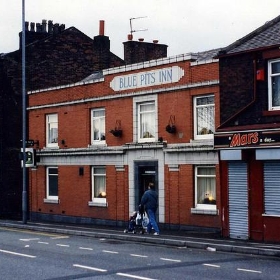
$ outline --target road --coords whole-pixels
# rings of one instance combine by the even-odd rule
[[[0,228],[0,279],[7,280],[36,280],[46,279],[50,280],[91,279],[140,279],[144,280],[161,279],[176,279],[207,280],[211,279],[220,280],[242,279],[251,280],[275,280],[280,279],[280,262],[279,258],[252,257],[247,255],[222,253],[213,251],[150,245],[130,242],[73,236],[60,235],[4,228]]]

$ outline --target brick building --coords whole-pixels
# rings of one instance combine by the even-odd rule
[[[214,230],[220,229],[220,196],[218,158],[217,153],[213,148],[213,134],[219,122],[219,89],[218,60],[213,59],[218,50],[196,53],[192,53],[171,57],[165,57],[167,46],[156,43],[138,42],[130,40],[124,43],[125,57],[130,59],[133,64],[105,69],[98,74],[93,74],[77,83],[72,83],[53,88],[33,90],[28,93],[29,138],[40,141],[36,151],[39,158],[35,168],[30,170],[30,211],[32,220],[48,220],[66,222],[118,225],[126,225],[129,214],[137,208],[148,181],[154,181],[159,195],[158,220],[162,226],[174,228],[208,228]],[[140,55],[137,62],[133,54],[140,49]],[[160,57],[150,56],[151,51]],[[147,57],[152,60],[143,62]]]
[[[25,33],[26,41],[26,87],[27,91],[39,88],[47,88],[64,84],[76,82],[101,69],[124,65],[124,60],[113,54],[110,50],[110,38],[104,35],[104,21],[100,21],[100,33],[92,39],[74,27],[67,28],[62,24],[54,24],[50,21],[43,20],[42,23],[26,23],[26,29]],[[22,172],[19,157],[22,135],[22,84],[21,79],[22,75],[21,58],[21,42],[20,49],[10,53],[0,55],[0,160],[1,164],[0,169],[0,218],[19,218],[21,215],[22,189]],[[22,34],[20,32],[20,43]]]
[[[215,148],[219,150],[221,183],[222,205],[221,210],[223,214],[222,227],[223,235],[233,238],[280,242],[280,209],[279,205],[280,195],[280,82],[280,39],[279,35],[280,21],[280,15],[246,36],[225,48],[219,53],[220,75],[220,116],[221,124],[217,129],[215,135]]]

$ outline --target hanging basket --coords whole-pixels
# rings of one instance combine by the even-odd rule
[[[175,118],[175,116],[173,115],[171,115],[169,121],[169,123],[166,127],[166,131],[171,134],[172,134],[176,133]]]
[[[121,137],[122,135],[122,130],[120,129],[114,129],[116,130],[111,130],[110,133],[111,133],[116,137]]]
[[[166,127],[166,131],[169,133],[173,134],[176,133],[176,126],[174,125],[167,125]]]

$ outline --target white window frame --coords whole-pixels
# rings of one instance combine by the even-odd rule
[[[214,100],[215,96],[212,94],[208,94],[210,95],[197,96],[193,98],[193,102],[194,122],[194,139],[198,140],[203,139],[213,139],[215,127],[215,104],[213,100],[213,104],[197,105],[197,101],[198,99],[207,98],[211,97]],[[207,123],[208,120],[205,121],[205,125],[202,125],[203,128],[200,129],[200,134],[198,131],[198,124],[199,126],[198,119],[198,115],[197,110],[203,108],[209,108],[212,107],[213,113],[213,127],[210,127],[211,122],[209,122]],[[209,118],[211,117],[210,115]],[[203,133],[202,131],[203,129]]]
[[[195,166],[195,207],[196,209],[211,210],[216,210],[217,208],[217,196],[216,179],[216,170],[215,166],[208,166],[198,165],[200,166]],[[209,191],[206,195],[205,193],[205,198],[209,197],[210,199],[214,199],[216,200],[216,204],[207,204],[199,203],[198,200],[198,178],[215,178],[215,195],[216,197],[213,197],[214,194],[211,194]],[[214,175],[210,175],[204,174],[206,175],[200,174],[198,174],[198,169],[200,168],[204,168],[202,169],[209,168],[214,169]]]
[[[50,176],[56,176],[57,178],[57,194],[58,194],[58,167],[51,166],[46,168],[46,199],[43,201],[47,202],[51,202],[55,203],[58,202],[59,197],[58,196],[58,195],[53,196],[55,195],[50,195]],[[50,169],[56,169],[57,171],[57,173],[55,174],[50,174]]]
[[[277,73],[272,73],[272,65],[275,63],[279,63],[280,65],[280,59],[276,59],[268,62],[268,108],[269,106],[268,110],[272,111],[273,110],[280,110],[280,105],[276,106],[273,105],[273,100],[272,96],[273,90],[273,86],[272,79],[276,77],[279,79],[279,92],[280,90],[280,71]],[[280,98],[280,92],[279,94],[279,100]]]
[[[59,147],[58,146],[58,114],[47,114],[46,117],[46,147],[55,148]],[[51,134],[51,129],[56,129],[56,138],[52,138],[54,139],[51,141],[49,141],[52,133]]]
[[[106,181],[106,167],[104,166],[93,166],[91,169],[91,178],[92,176],[91,183],[91,201],[89,202],[89,206],[97,206],[106,207],[108,206],[107,202],[107,198]],[[103,177],[105,186],[104,185],[105,191],[105,197],[96,197],[94,196],[95,192],[95,178],[97,177]],[[96,173],[95,170],[98,169],[104,169],[104,173]]]
[[[133,118],[134,116],[133,136],[134,142],[144,143],[147,142],[156,142],[158,138],[158,110],[157,99],[157,95],[149,95],[151,96],[139,97],[135,97],[133,100]],[[153,126],[154,133],[153,137],[141,137],[141,124],[140,122],[141,118],[141,114],[143,114],[148,113],[146,114],[152,113],[150,112],[154,113],[154,119],[153,117],[154,124],[154,128]],[[155,108],[151,111],[149,111],[141,112],[140,109],[142,105],[147,105],[149,104],[153,104]]]
[[[91,143],[92,145],[99,144],[105,144],[106,142],[106,130],[105,119],[106,121],[105,114],[105,108],[96,108],[91,110]],[[94,139],[94,123],[97,122],[99,123],[99,129],[104,123],[104,128],[103,126],[104,131],[103,132],[101,128],[98,133],[99,135],[99,139]],[[94,114],[96,112],[104,112],[104,115],[95,117]],[[104,139],[100,139],[102,138],[101,134],[104,133]]]

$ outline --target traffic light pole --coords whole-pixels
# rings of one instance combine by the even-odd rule
[[[27,180],[26,172],[26,168],[25,164],[26,160],[26,155],[25,151],[26,147],[26,87],[25,58],[25,0],[22,0],[22,46],[21,44],[22,52],[22,141],[23,159],[23,163],[22,170],[23,174],[22,179],[22,221],[25,225],[27,222],[27,185],[26,178]]]

